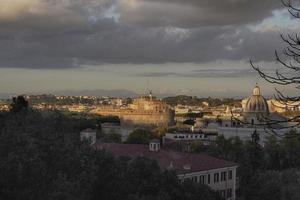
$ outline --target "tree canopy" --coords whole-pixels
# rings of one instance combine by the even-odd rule
[[[0,114],[0,199],[25,200],[50,200],[54,199],[73,200],[110,200],[117,199],[130,200],[134,199],[138,200],[142,199],[161,200],[171,200],[176,199],[180,200],[193,199],[214,200],[218,198],[216,194],[207,187],[196,183],[180,184],[174,172],[160,169],[156,161],[141,157],[132,159],[124,157],[114,157],[109,152],[97,150],[90,147],[90,144],[80,141],[79,132],[82,130],[80,125],[82,119],[74,119],[55,111],[45,113],[32,110],[28,110],[26,113],[4,112]]]

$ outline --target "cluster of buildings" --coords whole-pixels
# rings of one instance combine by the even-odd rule
[[[9,104],[4,102],[0,102],[0,111],[8,111],[10,109],[10,105]]]
[[[102,97],[88,96],[67,96],[47,95],[26,95],[25,98],[34,109],[43,110],[56,110],[74,112],[88,112],[91,110],[103,105],[122,106],[125,104],[126,100],[121,98]],[[0,101],[0,110],[9,110],[10,104],[10,100]]]
[[[114,132],[122,134],[122,141],[125,141],[131,131],[138,127],[146,128],[151,127],[178,127],[186,121],[191,121],[195,124],[189,126],[187,130],[177,129],[177,131],[173,131],[166,133],[165,138],[166,143],[170,144],[177,143],[182,143],[191,144],[195,141],[199,141],[207,145],[214,141],[217,135],[224,135],[225,138],[238,137],[243,140],[251,140],[254,132],[258,134],[260,138],[260,142],[262,146],[270,134],[269,129],[276,130],[277,135],[282,135],[290,131],[290,123],[287,117],[283,116],[282,112],[290,111],[297,112],[300,106],[300,102],[293,102],[293,104],[289,104],[284,107],[282,102],[274,100],[268,100],[263,97],[260,87],[256,85],[253,90],[251,95],[241,101],[241,107],[237,107],[221,106],[214,108],[204,105],[194,106],[190,107],[181,105],[175,107],[171,107],[161,100],[153,97],[151,93],[147,96],[143,96],[135,98],[129,103],[125,103],[120,99],[116,99],[115,103],[110,105],[92,106],[89,112],[94,114],[98,114],[104,116],[117,116],[120,120],[120,124],[111,124],[109,123],[103,124],[103,131],[107,133]],[[70,107],[70,109],[80,111],[85,107]],[[204,111],[209,109],[209,112]]]
[[[228,138],[235,136],[239,137],[243,140],[251,140],[253,133],[259,134],[262,145],[268,135],[265,128],[270,128],[268,122],[273,121],[279,122],[272,124],[272,128],[277,129],[279,134],[283,134],[289,131],[289,123],[288,119],[280,114],[279,109],[283,109],[282,105],[273,100],[268,101],[264,98],[258,85],[256,85],[252,91],[252,95],[241,102],[242,107],[236,108],[225,107],[223,110],[219,108],[201,116],[193,115],[188,117],[195,121],[194,125],[187,126],[187,128],[166,133],[161,140],[151,140],[149,145],[127,144],[104,143],[97,139],[97,135],[95,131],[91,129],[87,129],[81,132],[81,140],[89,140],[93,148],[100,150],[104,149],[116,156],[124,156],[132,158],[141,156],[156,160],[160,167],[165,170],[173,170],[181,183],[188,180],[200,183],[205,184],[217,192],[226,200],[232,200],[236,199],[237,180],[236,173],[238,166],[236,163],[231,162],[206,155],[189,153],[191,145],[195,142],[200,142],[205,145],[209,145],[216,140],[217,135],[223,135]],[[193,112],[193,109],[187,109],[182,106],[174,109],[169,106],[162,101],[157,99],[150,94],[149,96],[144,96],[133,99],[132,103],[126,105],[112,106],[100,106],[90,112],[107,116],[119,116],[122,125],[159,126],[171,126],[175,124],[175,113],[180,114]],[[103,124],[109,131],[120,128],[120,126],[109,124]],[[285,112],[288,110],[297,111],[297,105],[293,107],[285,107]],[[173,148],[174,145],[179,145],[185,147],[179,151]],[[200,107],[195,109],[195,113],[202,111]]]
[[[204,106],[192,106],[182,105],[178,105],[174,107],[175,113],[177,115],[189,113],[199,113],[203,111],[204,110]]]
[[[127,102],[127,99],[119,98],[107,97],[85,96],[69,96],[49,95],[26,95],[25,98],[28,101],[32,108],[40,110],[57,110],[71,112],[84,113],[88,113],[92,110],[96,109],[97,107],[104,106],[110,106],[119,107],[126,106]],[[0,110],[8,110],[10,105],[9,100],[4,101],[0,103]]]
[[[268,101],[264,98],[258,85],[256,85],[253,90],[252,95],[242,101],[242,109],[236,110],[233,112],[229,112],[229,108],[226,113],[218,118],[218,120],[207,124],[204,128],[209,127],[214,127],[219,135],[223,135],[228,138],[235,136],[239,137],[243,140],[251,140],[251,137],[254,132],[259,134],[261,144],[263,144],[269,135],[275,131],[277,135],[283,135],[291,130],[291,126],[293,122],[289,122],[289,119],[278,112],[270,111],[270,107]],[[272,110],[277,110],[274,106]],[[273,99],[271,102],[275,102]]]
[[[194,123],[191,127],[190,134],[202,134],[207,136],[205,140],[200,138],[193,138],[193,140],[199,140],[206,144],[213,141],[215,138],[210,136],[214,135],[222,135],[226,138],[234,137],[238,137],[244,141],[252,139],[253,132],[259,135],[260,142],[263,146],[269,135],[274,135],[274,131],[278,136],[283,135],[288,132],[293,128],[299,130],[298,122],[294,122],[290,121],[288,116],[282,115],[287,112],[294,113],[299,112],[300,101],[298,102],[281,102],[273,99],[268,100],[263,97],[260,87],[257,84],[253,89],[252,93],[249,97],[242,100],[241,103],[241,107],[235,107],[223,106],[216,108],[210,108],[210,112],[203,112],[202,116],[191,117],[187,115],[184,117],[181,115],[175,117],[177,123],[183,123],[188,120],[192,119]],[[166,137],[174,142],[180,140],[181,144],[186,138],[175,138],[178,132],[173,133],[169,133],[164,137]],[[188,133],[185,131],[179,131],[180,134],[184,134],[188,138]],[[189,141],[184,143],[192,143],[192,140]]]

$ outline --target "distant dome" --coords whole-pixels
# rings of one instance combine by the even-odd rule
[[[269,110],[268,105],[266,100],[261,94],[260,87],[257,85],[256,85],[253,90],[253,93],[251,97],[249,98],[248,99],[245,107],[245,111],[248,112],[268,113],[269,113]]]

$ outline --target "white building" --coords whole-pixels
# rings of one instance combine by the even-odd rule
[[[214,141],[217,135],[217,133],[217,132],[195,132],[175,132],[173,133],[166,133],[164,137],[163,138],[163,144],[169,143],[172,142],[186,142],[191,143],[196,141],[200,141],[204,143],[202,144],[209,145],[210,143],[210,142]],[[216,133],[216,134],[212,134],[215,133]]]
[[[176,106],[175,107],[175,114],[186,114],[190,112],[191,112],[191,110],[188,106],[178,105]]]
[[[163,146],[170,149],[179,150],[177,151],[191,152],[192,150],[193,144],[199,142],[202,144],[207,146],[211,144],[215,140],[217,136],[217,132],[212,132],[209,130],[205,132],[201,131],[202,132],[190,132],[192,131],[186,132],[182,131],[171,133],[166,133],[164,137],[162,138]]]

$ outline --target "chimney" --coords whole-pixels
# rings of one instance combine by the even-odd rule
[[[150,141],[149,146],[149,151],[156,152],[157,152],[161,149],[161,145],[159,140],[158,139],[154,139]]]
[[[95,144],[97,139],[97,135],[96,130],[90,129],[86,129],[80,132],[80,137],[81,141],[85,141],[85,140],[90,142],[91,145]]]

